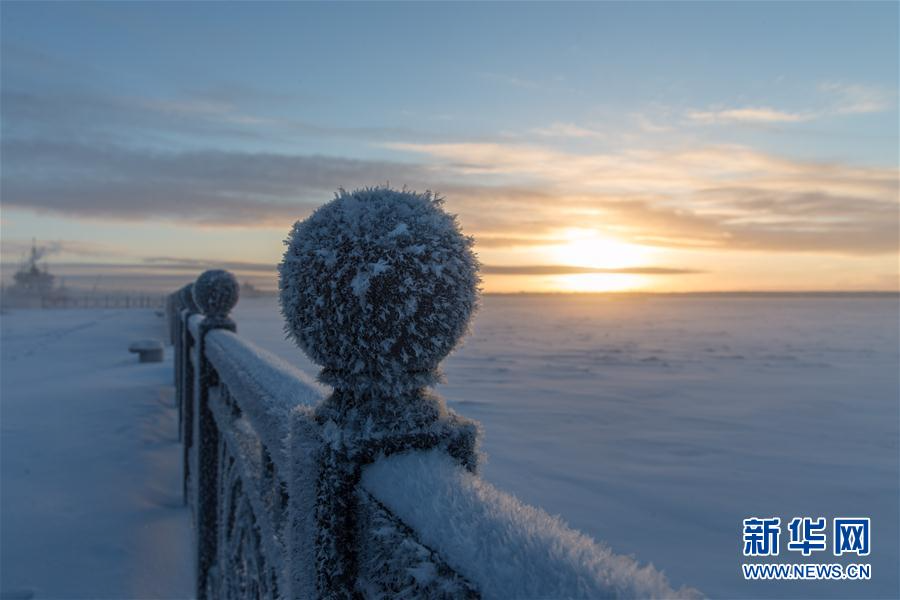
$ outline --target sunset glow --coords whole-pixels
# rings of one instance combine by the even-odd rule
[[[648,287],[647,278],[639,275],[621,274],[580,274],[576,275],[564,275],[555,277],[551,284],[551,290],[566,292],[608,292],[639,291]]]
[[[591,230],[573,228],[566,231],[564,235],[568,242],[549,248],[549,253],[554,264],[599,268],[617,269],[647,265],[653,254],[648,248],[626,243],[602,236]]]

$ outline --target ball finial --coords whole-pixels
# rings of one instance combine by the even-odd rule
[[[438,366],[465,333],[478,301],[478,262],[472,250],[473,239],[461,233],[456,217],[443,211],[441,197],[378,186],[349,193],[341,189],[334,199],[294,226],[286,242],[287,249],[278,270],[281,307],[288,332],[311,359],[324,367],[320,379],[338,389],[359,392],[400,393],[435,383],[439,378]]]
[[[239,285],[234,275],[227,271],[218,269],[204,271],[193,284],[193,299],[199,308],[208,319],[217,320],[226,319],[229,313],[238,302],[239,294]]]

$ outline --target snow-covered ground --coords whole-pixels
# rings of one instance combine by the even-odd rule
[[[439,388],[455,409],[485,424],[486,479],[526,502],[540,506],[620,552],[662,568],[675,586],[689,584],[714,597],[843,597],[897,598],[898,591],[898,426],[898,302],[896,298],[778,298],[543,296],[488,296],[467,344],[445,363],[449,383]],[[18,311],[2,317],[0,388],[2,521],[0,525],[0,589],[5,597],[185,597],[191,594],[190,521],[180,502],[178,451],[170,392],[171,362],[141,365],[125,349],[134,338],[162,337],[161,320],[149,311]],[[741,579],[741,519],[750,516],[806,516],[871,516],[873,580],[868,582],[750,583]],[[316,368],[285,338],[274,298],[244,298],[235,312],[240,334],[312,373]],[[779,563],[805,560],[782,549]],[[810,562],[846,562],[814,555]]]
[[[455,410],[484,422],[485,478],[528,503],[540,506],[621,552],[663,568],[674,585],[691,584],[712,597],[900,597],[898,586],[898,461],[900,406],[898,395],[898,298],[800,297],[726,297],[487,296],[467,344],[445,363],[448,384],[439,387]],[[871,582],[746,582],[741,578],[741,520],[751,516],[872,517]],[[285,338],[274,298],[242,299],[235,312],[240,334],[311,373],[317,369]],[[805,562],[800,554],[783,550],[777,562]],[[847,562],[830,555],[813,555],[808,562]]]
[[[193,564],[190,516],[181,503],[180,470],[176,417],[172,402],[172,364],[169,350],[165,363],[139,365],[136,355],[127,353],[129,342],[146,337],[163,338],[162,319],[149,310],[23,310],[4,313],[0,319],[0,544],[0,598],[185,598],[193,596]]]

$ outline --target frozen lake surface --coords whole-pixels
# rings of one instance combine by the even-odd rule
[[[467,343],[444,363],[448,383],[438,388],[455,410],[484,423],[485,477],[526,502],[540,506],[624,554],[630,554],[665,571],[674,585],[691,584],[711,597],[898,597],[898,509],[898,429],[900,422],[898,388],[898,297],[538,296],[487,296]],[[872,518],[871,582],[745,582],[741,576],[742,519],[753,516],[812,516],[868,516]],[[244,298],[235,311],[240,334],[313,374],[317,370],[298,349],[285,340],[275,298]],[[785,549],[785,531],[778,562],[847,562],[846,557],[816,554],[808,559]]]

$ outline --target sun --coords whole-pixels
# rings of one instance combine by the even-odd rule
[[[624,269],[646,265],[652,254],[651,248],[628,243],[598,234],[594,229],[570,228],[562,232],[566,242],[547,247],[548,253],[555,264],[598,269]],[[554,277],[556,286],[562,291],[594,292],[635,290],[647,287],[649,282],[647,276],[627,273],[584,273],[558,276]]]
[[[564,235],[567,242],[549,247],[553,260],[558,264],[585,267],[616,269],[641,266],[645,264],[651,252],[649,248],[620,241],[599,235],[594,230],[573,228],[565,230]]]

